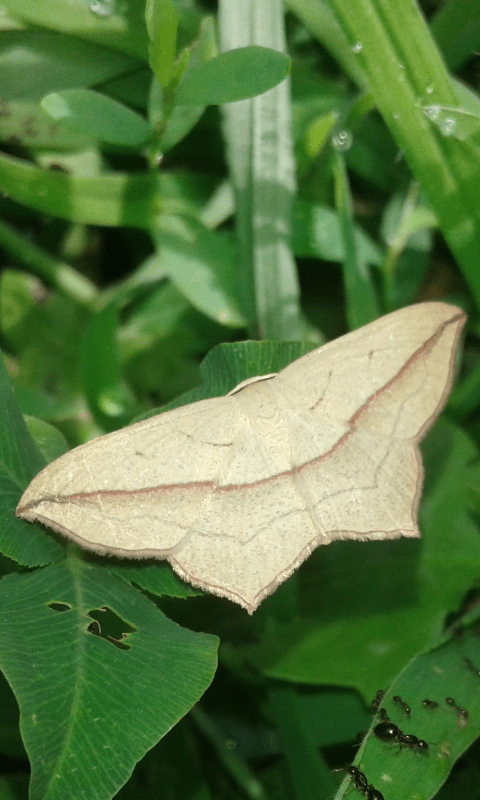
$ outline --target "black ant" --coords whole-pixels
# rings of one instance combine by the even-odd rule
[[[399,705],[403,707],[404,713],[408,716],[412,715],[411,714],[411,709],[409,705],[401,699],[401,697],[397,695],[393,696],[393,701]]]
[[[427,699],[422,700],[422,704],[425,708],[434,709],[438,708],[438,702]]]
[[[383,722],[377,724],[374,728],[373,732],[376,737],[384,741],[396,741],[399,733],[401,732],[398,726],[391,722],[385,715]]]
[[[402,732],[397,742],[401,745],[400,746],[404,745],[412,748],[417,752],[421,752],[426,753],[429,749],[429,745],[425,740],[421,739],[414,735],[410,734],[403,734]]]
[[[363,793],[368,789],[368,782],[365,775],[355,766],[351,765],[345,770],[352,776],[356,788]]]
[[[378,711],[380,705],[381,705],[385,692],[384,690],[378,690],[371,704],[372,711],[375,713]]]
[[[395,742],[401,746],[405,746],[417,751],[426,753],[429,749],[428,743],[424,740],[412,734],[406,734],[401,731],[399,727],[390,721],[384,721],[375,726],[373,732],[375,736],[383,741],[390,742]]]
[[[347,768],[347,772],[353,777],[355,788],[363,794],[364,794],[367,800],[384,800],[383,794],[372,785],[373,784],[368,784],[368,782],[366,777],[356,766],[352,765]]]
[[[469,715],[467,710],[462,708],[457,705],[452,697],[445,698],[445,702],[456,710],[458,717],[458,724],[460,728],[464,728],[468,721]]]

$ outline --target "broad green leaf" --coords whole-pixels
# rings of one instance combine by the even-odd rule
[[[0,634],[2,641],[0,665],[14,691],[21,710],[21,732],[32,766],[30,800],[64,800],[69,797],[109,800],[129,778],[137,761],[189,711],[210,684],[216,669],[216,637],[190,632],[169,621],[154,604],[138,591],[105,570],[71,557],[59,564],[30,574],[8,576],[0,581]]]
[[[127,107],[108,97],[97,92],[85,89],[72,89],[50,94],[43,98],[41,105],[52,119],[63,122],[65,126],[76,132],[100,141],[126,147],[137,147],[146,142],[150,135],[150,128],[146,120],[138,114]]]
[[[3,674],[0,674],[0,694],[2,705],[2,720],[0,724],[0,750],[4,758],[5,756],[16,759],[26,759],[26,754],[25,749],[20,735],[19,726],[19,712],[18,705],[12,690]],[[28,780],[24,783],[23,792],[16,793],[19,787],[15,779],[11,788],[11,794],[9,794],[6,785],[5,774],[0,781],[0,790],[4,792],[2,796],[2,800],[14,800],[28,796]]]
[[[455,762],[480,734],[480,706],[479,677],[476,665],[480,665],[480,645],[473,626],[463,629],[460,638],[454,637],[434,648],[415,657],[398,676],[385,694],[382,704],[392,722],[402,730],[426,741],[429,748],[427,752],[417,752],[403,745],[400,759],[396,742],[385,742],[375,736],[372,731],[381,719],[377,716],[362,743],[356,761],[370,782],[390,800],[403,800],[407,797],[429,800],[435,795],[448,776]],[[334,800],[339,800],[350,795],[350,779],[343,783]],[[468,711],[466,718],[445,701],[447,697],[453,698],[457,706]],[[406,715],[401,705],[393,700],[397,695],[411,708],[411,715]],[[423,705],[424,699],[438,706]]]
[[[185,297],[162,272],[158,267],[157,282],[154,276],[158,266],[156,256],[147,259],[131,277],[138,278],[139,293],[144,286],[149,286],[149,290],[124,312],[119,331],[119,342],[122,360],[130,360],[152,346],[160,339],[176,336],[184,323],[184,319],[191,306]],[[131,297],[135,301],[135,295],[132,288]]]
[[[194,69],[186,73],[178,88],[175,98],[176,105],[210,105],[234,102],[262,94],[280,83],[287,77],[290,66],[290,60],[285,54],[260,46],[250,46],[237,48],[221,54],[215,58],[200,64]]]

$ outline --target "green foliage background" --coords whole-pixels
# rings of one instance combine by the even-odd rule
[[[480,473],[478,457],[480,438],[480,106],[478,93],[480,22],[476,0],[418,3],[409,0],[222,0],[222,4],[176,0],[4,0],[0,7],[0,249],[3,267],[0,278],[0,620],[0,800],[93,800],[328,799],[362,795],[342,769],[353,760],[386,800],[478,798],[480,711]],[[141,564],[95,557],[13,516],[20,494],[42,466],[71,447],[165,408],[224,393],[246,377],[274,372],[316,345],[410,303],[431,299],[456,303],[470,315],[457,382],[447,408],[423,445],[427,478],[420,516],[422,541],[339,542],[320,549],[251,616],[226,600],[204,595],[181,582],[164,563]],[[395,724],[430,743],[428,754],[382,741],[372,734],[371,700],[381,686],[387,693],[383,702]],[[360,730],[368,730],[359,751],[353,748]],[[396,694],[412,708],[407,717]]]

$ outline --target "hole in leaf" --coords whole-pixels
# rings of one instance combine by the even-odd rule
[[[59,602],[53,602],[49,604],[48,603],[48,607],[53,610],[60,613],[64,612],[69,611],[71,610],[71,606],[65,603]]]
[[[112,644],[119,649],[124,650],[130,649],[130,645],[124,641],[129,635],[136,632],[136,628],[130,625],[108,607],[104,607],[91,610],[88,615],[92,619],[87,628],[87,632],[104,639]]]

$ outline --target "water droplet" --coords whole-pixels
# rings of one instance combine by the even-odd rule
[[[353,136],[349,131],[343,130],[335,134],[332,138],[332,144],[335,149],[342,152],[346,151],[351,148],[353,141]]]
[[[456,120],[451,117],[447,117],[442,121],[440,126],[441,130],[444,135],[449,136],[453,134],[456,126]]]
[[[90,8],[93,13],[98,16],[103,17],[108,17],[114,12],[115,8],[115,0],[90,0]]]
[[[435,106],[425,107],[423,110],[427,117],[433,121],[437,120],[440,114],[440,107],[437,105],[433,105]]]
[[[426,89],[426,93],[429,94],[433,93],[434,89],[434,87],[432,86],[428,86]]]
[[[356,54],[362,51],[363,46],[362,42],[358,41],[352,48],[352,52]]]

